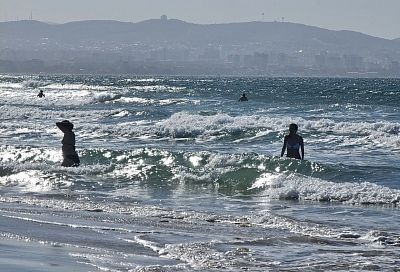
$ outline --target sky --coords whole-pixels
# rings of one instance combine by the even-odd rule
[[[183,20],[188,22],[205,24],[256,21],[281,21],[305,24],[335,30],[352,30],[375,36],[389,39],[400,38],[400,0],[0,0],[0,21],[12,21],[24,19],[29,19],[32,11],[32,19],[46,22],[61,23],[83,20],[114,20],[130,22],[136,22],[159,17],[164,14],[171,18]]]

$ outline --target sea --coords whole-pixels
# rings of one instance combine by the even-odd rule
[[[124,76],[86,75],[4,75],[0,75],[0,271],[295,271],[400,271],[400,79],[312,78]],[[63,135],[54,123],[69,119],[74,125],[77,151],[81,160],[80,167],[62,168],[61,142]],[[298,134],[304,138],[305,160],[280,157],[284,138],[291,123],[299,124]],[[244,92],[249,102],[237,102]],[[46,96],[41,98],[36,95],[41,89]]]

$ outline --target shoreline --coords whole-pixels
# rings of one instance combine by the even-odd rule
[[[62,272],[98,271],[97,269],[81,262],[71,255],[72,251],[64,246],[52,245],[35,241],[25,241],[17,239],[13,239],[8,237],[0,237],[0,266],[2,271],[13,272],[25,272],[40,271],[42,272],[47,271],[51,272],[55,271]]]

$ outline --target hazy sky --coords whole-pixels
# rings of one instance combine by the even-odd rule
[[[136,22],[152,18],[158,18],[164,13],[169,17],[195,23],[218,23],[252,21],[268,21],[281,20],[283,16],[285,21],[299,23],[337,30],[353,30],[380,37],[389,38],[400,38],[400,0],[0,0],[0,21],[4,21],[29,18],[31,11],[35,20],[59,23],[80,20],[105,19]]]

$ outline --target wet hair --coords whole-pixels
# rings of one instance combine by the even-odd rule
[[[298,125],[294,123],[293,123],[289,125],[289,131],[296,133],[298,130]]]

